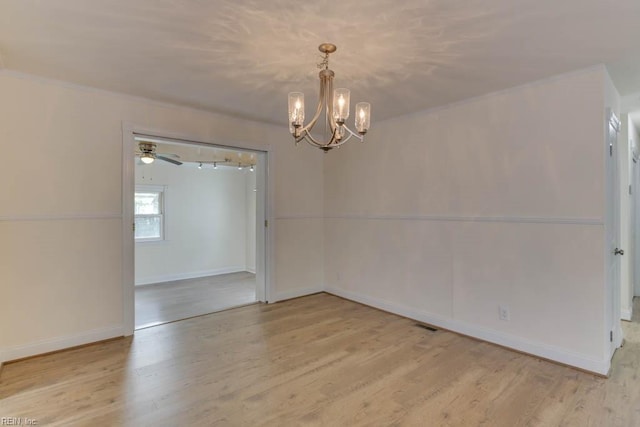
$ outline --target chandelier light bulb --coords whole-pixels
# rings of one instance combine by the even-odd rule
[[[344,124],[349,115],[350,94],[350,90],[345,88],[339,88],[334,91],[333,105],[334,115],[336,121],[339,125]]]
[[[217,162],[214,162],[213,167],[215,169],[217,169]]]
[[[254,170],[254,165],[251,165],[250,167],[250,171],[253,172]]]
[[[242,170],[242,168],[241,163],[238,163],[238,170]]]
[[[371,105],[366,102],[361,102],[356,105],[356,110],[355,125],[356,129],[359,134],[364,135],[368,130],[370,126],[370,121]]]
[[[199,163],[198,169],[202,169],[202,163]]]
[[[304,121],[304,94],[301,92],[290,92],[289,95],[289,122],[291,131],[296,128],[301,127]]]

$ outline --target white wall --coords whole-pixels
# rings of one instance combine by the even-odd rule
[[[165,209],[165,227],[166,237],[165,241],[136,243],[135,256],[135,280],[138,285],[242,271],[247,271],[248,215],[247,174],[254,174],[246,170],[228,167],[198,169],[196,164],[186,163],[179,166],[160,161],[147,165],[141,164],[136,166],[135,185],[144,184],[166,186]],[[255,231],[255,207],[254,202],[253,227]]]
[[[549,79],[441,108],[374,124],[365,144],[353,144],[325,157],[325,281],[331,292],[467,334],[597,372],[606,372],[609,364],[605,346],[604,278],[604,84],[605,72],[603,66]],[[509,306],[510,321],[499,321],[498,305]]]
[[[123,122],[230,145],[238,141],[271,148],[276,167],[269,171],[275,184],[274,205],[270,206],[275,216],[275,288],[271,300],[315,291],[322,288],[322,223],[322,153],[305,146],[295,147],[286,126],[274,126],[57,82],[3,70],[0,74],[0,142],[4,162],[0,174],[0,280],[2,288],[0,310],[0,362],[123,334],[122,235],[122,168]],[[305,223],[305,240],[299,238],[300,217]],[[310,258],[306,253],[318,253],[320,257]]]

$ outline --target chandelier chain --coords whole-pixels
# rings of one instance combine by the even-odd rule
[[[329,64],[329,52],[326,52],[323,59],[320,63],[317,64],[317,68],[320,69],[328,70]]]

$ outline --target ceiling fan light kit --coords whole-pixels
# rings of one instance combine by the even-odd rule
[[[156,159],[161,160],[177,165],[182,165],[183,162],[156,153],[156,143],[150,142],[140,141],[138,145],[140,152],[140,160],[145,164],[149,164],[153,163]]]
[[[321,149],[326,152],[342,145],[353,137],[364,143],[364,137],[370,126],[371,105],[365,101],[357,103],[355,109],[355,133],[345,124],[349,116],[350,98],[350,89],[343,88],[333,89],[333,80],[335,73],[329,69],[329,55],[337,50],[336,46],[330,43],[323,43],[318,48],[324,55],[324,60],[317,65],[321,70],[319,74],[320,84],[318,105],[315,114],[308,124],[304,125],[305,114],[304,97],[303,92],[291,92],[288,96],[289,129],[295,140],[296,144],[303,140],[313,146]],[[311,131],[323,113],[326,126],[326,140],[320,141],[311,135]]]
[[[149,164],[153,163],[155,159],[155,155],[151,153],[144,153],[140,155],[140,157],[141,161],[145,164]]]

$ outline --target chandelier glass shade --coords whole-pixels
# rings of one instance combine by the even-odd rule
[[[343,88],[333,89],[333,81],[335,74],[329,67],[329,55],[337,50],[335,44],[323,43],[318,48],[324,55],[324,59],[318,66],[321,70],[319,74],[320,84],[318,104],[313,118],[305,125],[305,107],[304,94],[300,92],[291,92],[288,97],[289,129],[295,140],[296,144],[303,140],[315,147],[328,151],[345,143],[353,137],[362,142],[370,126],[371,105],[366,102],[357,103],[355,107],[355,132],[345,125],[350,113],[350,89]],[[324,140],[318,140],[310,132],[321,118],[325,125]]]

